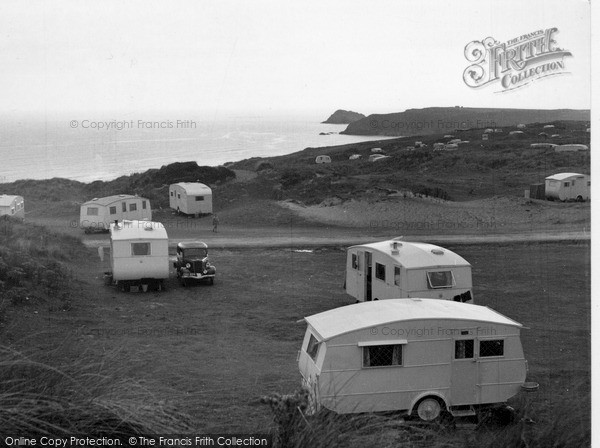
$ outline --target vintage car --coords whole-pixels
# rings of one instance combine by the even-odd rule
[[[208,254],[208,246],[204,243],[197,240],[192,242],[180,242],[177,246],[177,258],[174,264],[177,273],[177,277],[183,286],[187,286],[188,282],[195,281],[206,280],[209,284],[213,285],[216,272],[216,268],[209,263]]]

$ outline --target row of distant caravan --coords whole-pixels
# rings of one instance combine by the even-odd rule
[[[110,223],[116,221],[129,220],[152,221],[152,210],[150,201],[146,198],[135,195],[120,194],[101,198],[95,198],[82,204],[80,210],[80,225],[86,232],[99,231],[108,231]],[[170,184],[169,191],[169,207],[179,213],[189,215],[203,215],[212,213],[212,190],[204,184],[196,182]]]

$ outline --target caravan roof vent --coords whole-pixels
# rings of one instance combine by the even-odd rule
[[[399,253],[399,247],[403,246],[401,245],[403,244],[399,242],[394,240],[391,244],[391,253],[394,255],[398,255]]]
[[[144,230],[149,231],[153,230],[153,228],[152,223],[147,222],[147,223],[144,224]]]
[[[444,253],[444,251],[440,249],[432,249],[431,252],[436,255],[443,255]]]
[[[120,194],[119,197],[126,197],[126,195],[124,194]]]
[[[93,198],[92,201],[96,201],[99,199],[97,198]]]

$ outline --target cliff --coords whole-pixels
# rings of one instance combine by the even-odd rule
[[[404,112],[387,114],[374,114],[349,124],[340,134],[361,135],[407,136],[452,133],[459,129],[491,128],[509,126],[515,126],[520,123],[525,124],[568,120],[585,121],[590,121],[590,110],[558,109],[553,110],[531,109],[472,108],[462,107],[432,107],[421,109],[409,109]]]
[[[326,120],[321,123],[328,124],[347,124],[352,123],[358,120],[365,118],[365,115],[356,112],[343,110],[340,109],[336,111]]]

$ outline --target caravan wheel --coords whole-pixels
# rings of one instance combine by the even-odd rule
[[[439,418],[441,414],[443,409],[442,405],[439,400],[433,397],[426,397],[418,403],[416,412],[418,416],[421,420],[429,422],[435,420]]]
[[[577,201],[578,202],[582,202],[584,201],[582,196],[580,194],[579,197],[578,195],[576,199]]]

